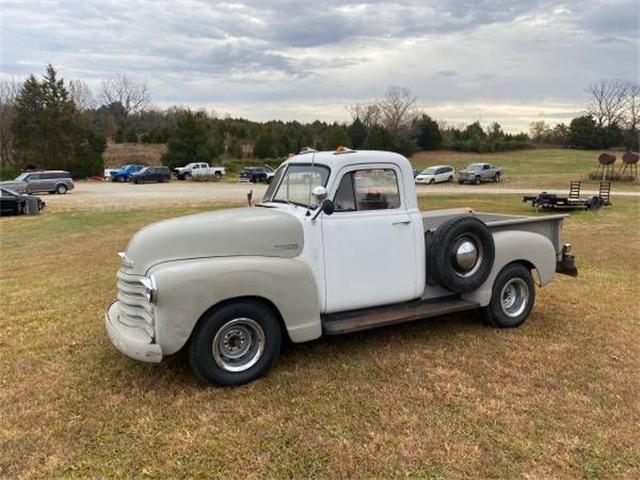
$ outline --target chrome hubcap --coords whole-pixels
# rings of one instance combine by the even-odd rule
[[[503,312],[508,316],[514,318],[519,316],[523,313],[527,306],[529,301],[529,288],[526,282],[520,278],[513,278],[506,283],[502,289],[501,294],[501,307]]]
[[[455,273],[459,276],[464,277],[468,277],[474,274],[479,268],[482,261],[482,245],[478,238],[470,234],[465,234],[457,239],[454,243],[451,251],[453,268]]]
[[[242,317],[231,320],[222,326],[216,334],[212,343],[212,352],[215,363],[221,368],[230,372],[240,372],[251,368],[260,358],[264,350],[265,342],[265,336],[264,331],[260,325],[252,319]]]

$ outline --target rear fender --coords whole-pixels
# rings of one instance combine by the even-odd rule
[[[556,253],[552,242],[545,236],[531,232],[517,231],[502,231],[494,233],[495,259],[491,273],[482,286],[470,293],[461,295],[463,299],[477,302],[484,306],[490,303],[493,285],[497,276],[506,265],[515,262],[520,262],[532,267],[536,270],[539,285],[544,285],[552,280],[556,267]]]

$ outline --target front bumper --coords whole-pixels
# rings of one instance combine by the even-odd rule
[[[162,350],[158,344],[151,343],[151,339],[143,330],[125,325],[119,321],[119,302],[115,301],[108,309],[105,315],[105,324],[108,336],[112,344],[123,354],[133,359],[144,362],[153,363],[159,363],[162,359]]]

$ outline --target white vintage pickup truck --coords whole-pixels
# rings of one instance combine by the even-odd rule
[[[144,362],[159,362],[165,357],[184,349],[195,373],[205,380],[223,385],[242,385],[264,374],[277,357],[283,337],[294,343],[455,312],[481,309],[491,325],[502,328],[517,327],[527,319],[535,303],[535,281],[541,286],[551,281],[555,272],[578,275],[568,244],[561,243],[561,226],[565,215],[530,217],[480,213],[467,209],[419,211],[411,165],[404,156],[384,151],[357,151],[342,148],[328,152],[304,151],[281,164],[261,202],[253,206],[202,213],[163,221],[145,227],[130,239],[118,275],[118,296],[105,315],[106,328],[112,344],[125,355]]]

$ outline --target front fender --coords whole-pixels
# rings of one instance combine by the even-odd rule
[[[556,253],[552,242],[545,236],[535,233],[523,231],[501,231],[494,232],[495,256],[494,265],[488,278],[481,287],[467,294],[462,295],[463,299],[477,302],[484,306],[490,303],[493,285],[497,276],[506,265],[518,261],[533,265],[537,272],[540,280],[540,286],[550,282],[555,272],[556,266]]]
[[[149,272],[155,276],[158,291],[154,314],[156,341],[161,347],[163,354],[173,354],[183,347],[200,317],[210,308],[223,301],[241,297],[257,297],[265,299],[272,303],[280,313],[292,342],[302,342],[321,337],[320,309],[316,285],[311,271],[305,264],[293,258],[283,258],[250,256],[242,257],[234,256],[166,262],[153,267]]]

